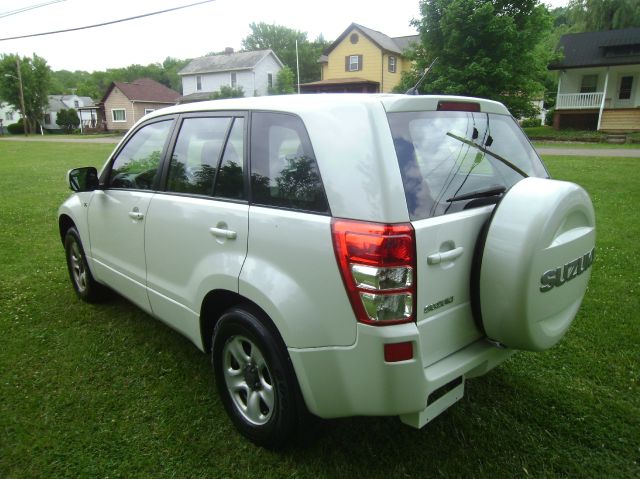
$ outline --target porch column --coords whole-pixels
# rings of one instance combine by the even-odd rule
[[[558,83],[556,99],[556,108],[557,108],[559,101],[559,95],[560,95],[562,79],[564,75],[564,70],[560,70],[558,79]]]
[[[604,86],[603,95],[601,102],[598,118],[597,130],[599,131],[601,127],[601,121],[604,107],[608,84],[609,72],[609,66],[608,68],[607,66]]]

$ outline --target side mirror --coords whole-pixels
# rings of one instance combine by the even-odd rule
[[[71,189],[75,192],[80,192],[93,191],[99,187],[98,173],[95,167],[84,167],[70,170],[67,174],[69,184]]]

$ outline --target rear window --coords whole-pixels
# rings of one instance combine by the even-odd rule
[[[515,170],[520,169],[529,176],[548,177],[544,166],[513,118],[505,115],[475,112],[441,111],[388,113],[388,117],[403,181],[409,214],[412,221],[450,213],[496,201],[497,196],[482,196],[482,192],[498,192],[503,188],[507,189],[524,177]],[[516,168],[508,167],[500,158],[512,163]]]

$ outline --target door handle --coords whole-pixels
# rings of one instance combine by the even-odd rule
[[[212,235],[216,237],[230,239],[228,240],[232,240],[236,239],[237,235],[238,234],[234,231],[220,228],[211,227],[209,230]]]
[[[137,211],[132,211],[128,213],[129,217],[135,220],[141,220],[144,218],[144,214]]]
[[[456,259],[462,255],[465,249],[461,246],[454,249],[445,252],[441,252],[432,254],[427,257],[427,263],[431,265],[439,264],[445,262],[452,261]]]

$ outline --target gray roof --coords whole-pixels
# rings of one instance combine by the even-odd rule
[[[80,106],[76,108],[95,108],[94,101],[89,97],[84,96],[68,95],[48,95],[49,111],[57,112],[62,109],[75,108],[73,104],[74,100],[78,99]]]
[[[360,30],[363,34],[385,51],[402,55],[404,51],[408,48],[411,43],[418,43],[420,39],[419,35],[396,37],[390,37],[383,33],[369,28],[356,23],[352,23],[323,53],[327,56],[346,36],[353,28]]]
[[[63,96],[61,95],[49,95],[48,98],[48,107],[49,105],[48,111],[57,112],[63,109],[67,109],[68,107],[62,101]]]
[[[272,50],[259,50],[253,51],[214,55],[210,56],[200,57],[193,60],[177,74],[184,75],[240,70],[248,70],[252,69],[263,59],[268,55],[272,55],[279,65],[284,66]]]
[[[558,48],[563,51],[564,57],[561,61],[551,64],[548,68],[552,70],[605,66],[640,64],[640,27],[615,30],[569,34],[563,35],[559,42]]]

